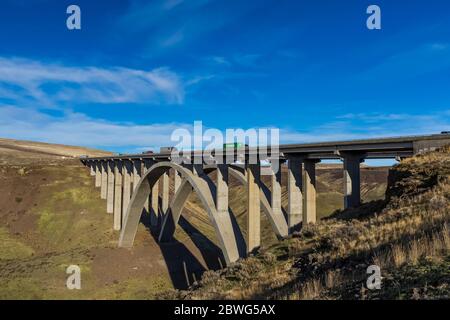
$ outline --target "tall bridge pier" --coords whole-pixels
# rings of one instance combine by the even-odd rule
[[[282,145],[277,153],[258,158],[256,162],[250,163],[248,155],[258,152],[257,148],[245,148],[245,163],[236,162],[224,164],[220,161],[212,162],[208,159],[203,159],[202,151],[182,152],[182,158],[189,160],[200,157],[202,161],[192,164],[188,161],[181,163],[173,161],[171,153],[165,153],[115,156],[98,158],[81,158],[82,163],[88,167],[100,192],[101,199],[106,199],[106,212],[113,215],[113,228],[120,231],[119,247],[132,247],[141,215],[149,214],[152,227],[159,228],[159,241],[163,242],[172,239],[184,205],[192,191],[197,194],[209,216],[227,264],[231,263],[258,249],[261,244],[261,211],[266,215],[277,237],[283,239],[307,224],[316,222],[316,164],[323,160],[334,159],[343,160],[343,188],[345,208],[357,206],[361,203],[360,192],[360,163],[367,159],[394,158],[403,158],[434,149],[450,143],[450,135],[436,135],[360,140],[322,143]],[[231,175],[246,187],[247,199],[247,221],[246,240],[242,235],[233,215],[229,209],[229,179]],[[288,205],[285,215],[281,204],[281,165],[275,166],[275,161],[287,164],[287,181]],[[262,162],[268,163],[271,174],[270,185],[266,186],[261,179]],[[216,181],[212,180],[208,174],[216,170]],[[174,187],[173,196],[169,195],[171,179]]]

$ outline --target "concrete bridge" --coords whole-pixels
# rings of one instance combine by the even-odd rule
[[[113,228],[120,231],[119,247],[132,247],[142,213],[150,214],[150,224],[159,230],[159,242],[169,241],[173,236],[184,205],[192,191],[197,194],[205,209],[213,226],[226,262],[231,263],[260,247],[260,212],[264,212],[272,226],[273,230],[280,239],[299,229],[301,224],[316,223],[316,179],[315,172],[316,164],[324,159],[339,159],[343,161],[344,194],[344,208],[360,205],[360,163],[366,159],[405,158],[422,152],[429,151],[450,143],[450,134],[432,135],[303,144],[280,145],[277,152],[261,155],[256,148],[245,148],[243,161],[224,164],[206,159],[202,151],[182,152],[182,158],[199,161],[180,163],[174,162],[170,152],[164,153],[125,155],[96,158],[81,158],[82,163],[90,169],[90,174],[95,177],[95,186],[100,188],[101,198],[106,200],[106,211],[113,215]],[[247,198],[247,236],[245,240],[228,206],[228,183],[230,175],[246,186]],[[288,175],[287,183],[288,205],[285,215],[281,205],[281,169],[277,170],[272,166],[276,161],[287,163]],[[270,188],[263,183],[260,178],[262,170],[269,170],[271,177]],[[169,180],[171,176],[175,191],[169,203]],[[258,155],[256,163],[249,163],[249,155]],[[208,174],[216,170],[216,181],[212,180]],[[272,165],[266,167],[261,165],[261,161]]]

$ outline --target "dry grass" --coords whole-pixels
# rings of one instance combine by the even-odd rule
[[[315,279],[308,281],[303,285],[300,297],[300,299],[309,300],[319,297],[323,289],[321,281],[318,279]]]
[[[400,268],[406,265],[416,265],[423,259],[431,259],[438,262],[450,252],[449,234],[448,225],[445,224],[441,231],[433,233],[431,236],[411,240],[408,245],[400,243],[393,245],[388,250],[379,250],[374,253],[372,259],[372,263],[378,266],[383,270],[388,270],[394,268]],[[303,299],[308,300],[320,298],[326,298],[329,292],[339,287],[342,283],[355,281],[355,275],[351,273],[344,276],[338,270],[332,269],[325,273],[323,279],[319,278],[310,279],[306,281],[295,290],[287,291],[285,295],[278,295],[277,298],[288,299]],[[364,298],[367,293],[367,289],[362,289],[360,293],[360,298]]]

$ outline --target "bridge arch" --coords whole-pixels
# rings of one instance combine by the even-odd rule
[[[177,192],[174,197],[174,198],[169,207],[169,211],[165,217],[162,225],[158,241],[163,242],[172,239],[184,205],[193,190],[188,181],[183,179]],[[269,200],[268,200],[270,192],[266,186],[262,186],[260,193],[260,199],[262,208],[271,224],[272,228],[279,239],[285,238],[288,234],[288,226],[285,217],[281,214],[275,214],[272,209]],[[245,171],[242,167],[230,165],[229,168],[229,174],[239,181],[242,185],[246,185],[247,181],[245,175]],[[205,174],[215,171],[217,167],[213,165],[204,166],[203,170]]]
[[[197,175],[181,165],[170,162],[159,162],[150,167],[140,180],[134,192],[125,214],[124,225],[121,232],[119,242],[119,247],[132,247],[144,205],[150,195],[151,190],[153,186],[165,172],[171,169],[177,170],[182,178],[182,182],[171,204],[169,211],[174,210],[181,211],[184,203],[192,190],[196,192],[205,209],[214,228],[223,254],[227,264],[236,261],[241,257],[245,256],[245,243],[238,227],[230,213],[218,213],[215,205],[214,196],[216,191],[214,183],[205,175]],[[166,225],[168,220],[166,215],[163,226]]]
[[[269,200],[270,198],[270,190],[261,182],[260,198],[261,206],[278,238],[280,239],[284,238],[288,236],[288,227],[287,222],[285,218],[282,214],[277,214],[273,211]],[[245,175],[245,170],[242,166],[234,165],[230,165],[229,171],[231,175],[239,181],[242,185],[246,186],[247,183],[247,179]]]

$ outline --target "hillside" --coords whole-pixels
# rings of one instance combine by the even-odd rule
[[[223,270],[209,271],[189,291],[173,291],[162,294],[160,298],[215,299],[421,299],[448,299],[450,294],[450,236],[449,232],[450,210],[450,147],[445,149],[405,160],[390,171],[386,200],[372,201],[356,209],[337,212],[330,217],[314,225],[309,225],[294,237],[271,246],[255,256],[242,260]],[[381,290],[370,290],[366,289],[367,267],[374,264],[380,267],[382,279]]]
[[[49,162],[57,160],[63,160],[67,158],[77,158],[83,155],[92,156],[107,156],[113,154],[110,152],[75,146],[71,146],[28,141],[0,138],[0,164],[8,165],[13,163],[18,164],[34,164],[37,162]]]
[[[168,290],[187,287],[185,269],[188,274],[190,284],[199,279],[204,271],[221,267],[218,258],[219,254],[214,233],[204,210],[195,195],[190,198],[183,212],[183,218],[175,235],[175,241],[162,245],[158,244],[145,224],[145,216],[139,228],[135,243],[131,250],[117,248],[118,232],[112,230],[112,216],[106,213],[106,205],[87,170],[73,157],[81,154],[92,155],[110,154],[102,151],[75,147],[0,139],[0,218],[2,222],[0,229],[0,299],[22,298],[55,299],[126,299],[130,298],[151,299]],[[319,216],[325,217],[342,206],[342,171],[336,165],[318,168]],[[363,196],[366,201],[382,198],[386,185],[388,168],[364,168],[362,172]],[[245,230],[245,194],[244,187],[231,180],[230,206]],[[80,265],[82,272],[82,290],[67,290],[65,283],[67,277],[65,270],[71,264]],[[274,235],[263,215],[263,248],[272,246],[276,243]],[[286,190],[283,188],[283,206],[287,204]]]
[[[185,285],[183,263],[194,263],[198,271],[205,268],[196,261],[202,261],[202,256],[192,242],[174,242],[161,247],[143,225],[140,226],[134,247],[130,250],[117,248],[118,232],[112,229],[112,215],[106,214],[106,205],[87,170],[78,159],[71,158],[79,154],[94,155],[111,154],[107,152],[76,147],[6,140],[2,140],[0,171],[0,244],[0,299],[152,299],[156,292]],[[67,290],[66,285],[66,268],[73,264],[81,267],[82,290]]]

